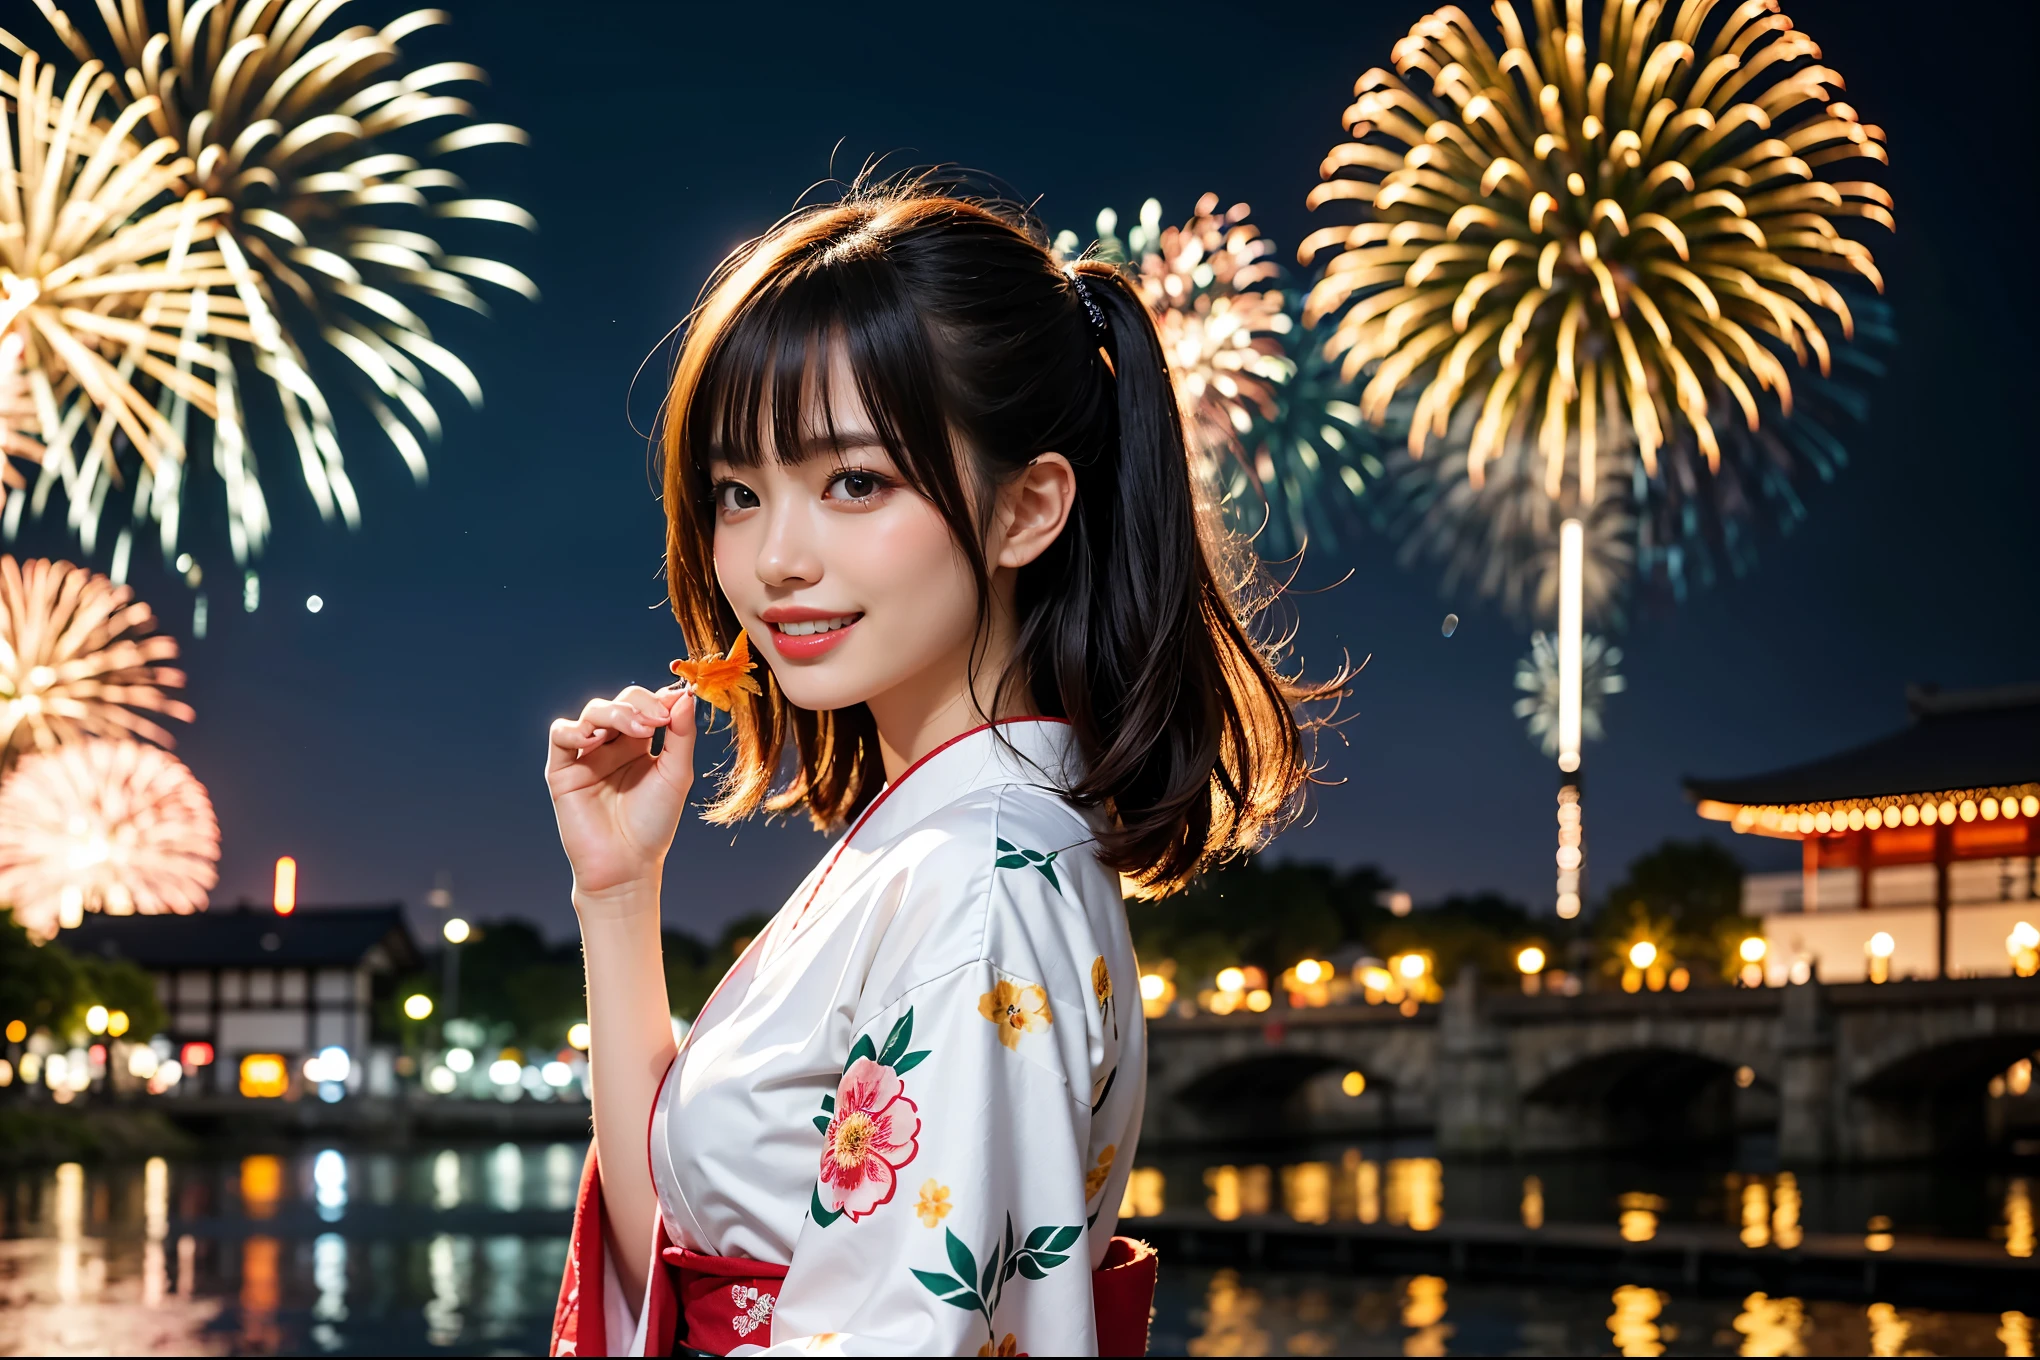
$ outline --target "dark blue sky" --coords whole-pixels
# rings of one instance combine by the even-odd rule
[[[885,6],[738,6],[449,0],[459,27],[419,55],[477,60],[494,76],[481,113],[529,127],[535,144],[475,162],[477,187],[531,206],[543,230],[504,248],[545,290],[543,304],[506,303],[493,323],[432,312],[436,332],[472,362],[488,394],[481,413],[451,410],[429,489],[417,490],[380,437],[358,429],[348,452],[367,518],[358,534],[320,524],[280,442],[261,450],[279,526],[253,616],[214,588],[211,636],[186,650],[198,720],[178,748],[214,796],[224,831],[219,902],[266,894],[274,856],[297,855],[304,901],[418,900],[444,870],[470,916],[532,916],[557,935],[571,929],[567,876],[540,776],[546,721],[626,682],[656,682],[681,646],[659,579],[662,521],[625,404],[633,374],[729,247],[771,224],[809,184],[870,155],[968,164],[998,174],[1060,227],[1157,195],[1175,219],[1206,189],[1240,200],[1287,250],[1317,222],[1302,207],[1354,82],[1424,10],[1412,0],[1252,5],[1193,0],[1143,7]],[[1741,773],[1816,755],[1902,724],[1905,683],[1991,684],[2040,678],[2040,489],[2031,430],[2034,200],[2029,93],[2017,66],[2035,50],[2031,9],[2015,2],[1965,6],[1959,38],[1927,31],[1945,9],[1796,0],[1786,8],[1822,45],[1864,118],[1889,128],[1899,235],[1875,243],[1902,337],[1869,428],[1849,435],[1852,463],[1835,484],[1810,489],[1810,522],[1764,544],[1758,571],[1684,604],[1642,609],[1624,641],[1631,690],[1611,703],[1608,739],[1587,751],[1589,850],[1600,881],[1662,837],[1701,834],[1680,775]],[[1311,821],[1279,841],[1277,854],[1380,863],[1422,899],[1495,887],[1549,910],[1555,774],[1509,711],[1525,631],[1365,541],[1313,561],[1301,585],[1354,574],[1334,591],[1298,597],[1301,657],[1314,672],[1369,653]],[[669,867],[668,922],[697,929],[778,903],[824,846],[805,827],[722,830],[684,827]],[[188,640],[190,592],[145,562],[134,582]],[[16,551],[72,553],[54,526],[27,530]],[[1751,862],[1794,864],[1790,846],[1740,839]],[[23,36],[46,32],[23,0],[0,7]],[[648,425],[657,377],[640,383],[632,409]],[[225,554],[209,544],[204,561],[226,580]],[[1464,620],[1450,641],[1438,626],[1448,609]]]

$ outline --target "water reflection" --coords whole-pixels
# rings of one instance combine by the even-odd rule
[[[2019,1258],[2030,1258],[2035,1252],[2035,1225],[2032,1199],[2028,1180],[2023,1177],[2012,1178],[2008,1187],[2004,1212],[2007,1255]]]
[[[56,1292],[61,1303],[75,1303],[80,1296],[84,1203],[84,1173],[79,1163],[65,1163],[57,1168],[55,1218],[57,1245]]]
[[[1875,1357],[1899,1357],[1907,1354],[1906,1344],[1911,1332],[1911,1326],[1895,1307],[1887,1303],[1872,1303],[1866,1311],[1870,1334],[1870,1354]]]
[[[566,1144],[553,1144],[547,1148],[544,1161],[544,1172],[546,1187],[544,1207],[555,1210],[571,1210],[575,1205],[582,1166],[581,1161]]]
[[[461,1302],[463,1295],[463,1284],[471,1266],[472,1240],[440,1233],[430,1241],[426,1251],[432,1296],[423,1309],[429,1343],[436,1346],[448,1346],[458,1339],[462,1326]]]
[[[1663,1354],[1665,1347],[1661,1339],[1662,1331],[1657,1320],[1664,1307],[1665,1296],[1655,1289],[1631,1285],[1617,1287],[1612,1296],[1614,1311],[1606,1321],[1614,1345],[1624,1357],[1655,1357]]]
[[[1633,1283],[1606,1293],[1550,1285],[1518,1286],[1451,1283],[1427,1274],[1402,1279],[1180,1268],[1170,1276],[1187,1305],[1171,1301],[1168,1287],[1159,1301],[1152,1355],[1296,1355],[1607,1354],[1654,1357],[1669,1354],[1732,1355],[2031,1355],[2032,1325],[2024,1313],[1968,1314],[1752,1295],[1741,1301],[1687,1297]]]
[[[1995,1240],[2009,1256],[2031,1260],[2040,1246],[2035,1178],[1964,1167],[1832,1171],[1738,1170],[1682,1165],[1645,1166],[1590,1159],[1551,1159],[1515,1169],[1411,1154],[1424,1145],[1412,1140],[1401,1146],[1317,1145],[1288,1160],[1207,1162],[1192,1155],[1163,1155],[1132,1170],[1120,1201],[1120,1216],[1129,1222],[1166,1213],[1202,1213],[1226,1223],[1270,1213],[1304,1225],[1389,1224],[1430,1232],[1450,1221],[1540,1228],[1573,1224],[1604,1225],[1635,1244],[1659,1240],[1670,1226],[1719,1226],[1751,1252],[1799,1250],[1812,1232],[1896,1241],[1896,1237]],[[533,1153],[525,1153],[527,1204],[541,1197]],[[558,1183],[564,1192],[565,1171],[548,1168],[546,1184]],[[1866,1229],[1872,1217],[1890,1220],[1886,1228]],[[1170,1183],[1179,1187],[1173,1202],[1163,1194]]]
[[[243,1337],[250,1349],[275,1351],[282,1340],[275,1316],[280,1300],[279,1257],[281,1244],[277,1238],[256,1234],[243,1240],[241,1254],[241,1286],[239,1296]]]
[[[1807,1330],[1805,1306],[1800,1299],[1791,1297],[1775,1298],[1756,1291],[1745,1298],[1741,1312],[1734,1320],[1732,1328],[1744,1338],[1738,1353],[1744,1356],[1769,1357],[1805,1355],[1803,1338]]]
[[[460,1205],[462,1172],[460,1154],[448,1148],[437,1154],[432,1163],[433,1207],[442,1211],[456,1208]]]
[[[0,1348],[12,1353],[540,1352],[543,1348],[584,1147],[580,1143],[394,1152],[335,1147],[291,1155],[54,1168],[0,1179]],[[1491,1286],[1438,1279],[1204,1270],[1183,1263],[1165,1272],[1154,1354],[1734,1354],[2033,1354],[2034,1326],[2026,1312],[1974,1315],[1752,1295],[1738,1301],[1688,1298],[1634,1284],[1612,1293],[1552,1286]],[[1177,1211],[1251,1206],[1313,1222],[1372,1221],[1434,1226],[1481,1212],[1466,1188],[1486,1186],[1498,1218],[1565,1223],[1570,1205],[1605,1224],[1614,1203],[1604,1177],[1592,1198],[1543,1165],[1533,1177],[1511,1168],[1446,1168],[1430,1157],[1375,1155],[1336,1145],[1294,1162],[1191,1167],[1180,1174]],[[1714,1182],[1719,1202],[1698,1202],[1726,1230],[1760,1230],[1774,1247],[1783,1228],[1798,1228],[1798,1184],[1776,1175]],[[1128,1177],[1128,1218],[1164,1212],[1168,1173],[1145,1165]],[[1989,1186],[1990,1213],[2010,1231],[2031,1190],[2001,1180]],[[1657,1219],[1696,1211],[1667,1186],[1622,1174],[1637,1194],[1658,1199]],[[1874,1207],[1917,1213],[1866,1193],[1859,1215]]]
[[[169,1170],[167,1161],[160,1157],[151,1157],[144,1167],[144,1232],[143,1305],[151,1308],[162,1302],[167,1286],[164,1243],[168,1233],[168,1198]]]
[[[314,1195],[320,1218],[328,1222],[336,1222],[342,1217],[348,1201],[348,1177],[346,1161],[337,1150],[329,1148],[320,1152],[315,1159],[313,1167]]]
[[[243,1213],[250,1219],[268,1219],[274,1216],[282,1188],[282,1165],[279,1158],[267,1154],[244,1157],[241,1163],[239,1182]]]
[[[1402,1346],[1405,1356],[1443,1356],[1447,1354],[1446,1343],[1453,1333],[1453,1328],[1445,1322],[1447,1283],[1441,1277],[1420,1275],[1411,1278],[1404,1287],[1401,1312],[1402,1324],[1412,1330]]]
[[[516,1212],[523,1204],[523,1157],[521,1149],[513,1143],[504,1143],[497,1147],[489,1158],[488,1168],[489,1202],[491,1207],[506,1212]]]

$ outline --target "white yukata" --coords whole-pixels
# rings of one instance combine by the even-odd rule
[[[730,1354],[1096,1355],[1091,1276],[1112,1237],[1142,1118],[1146,1041],[1129,927],[1117,874],[1097,862],[1092,825],[1057,794],[1076,753],[1067,723],[1031,718],[983,727],[940,747],[886,787],[753,942],[702,1011],[659,1091],[650,1126],[650,1157],[666,1236],[689,1251],[791,1266],[777,1294],[736,1329],[755,1339]],[[612,1284],[606,1289],[610,1337],[644,1335]]]

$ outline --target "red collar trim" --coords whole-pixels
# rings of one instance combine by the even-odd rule
[[[899,776],[888,783],[858,817],[835,850],[796,916],[795,927],[819,893],[828,876],[855,836],[893,792],[917,771],[942,752],[972,737],[1005,725],[1040,722],[1070,725],[1067,719],[1051,717],[1017,717],[985,723],[945,740],[910,764]]]

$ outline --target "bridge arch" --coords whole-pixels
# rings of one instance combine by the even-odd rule
[[[1759,1077],[1749,1090],[1738,1085],[1737,1070],[1745,1064],[1716,1053],[1677,1045],[1640,1043],[1596,1048],[1549,1065],[1520,1091],[1526,1142],[1606,1148],[1696,1146],[1733,1141],[1752,1103],[1773,1104],[1773,1084]]]

